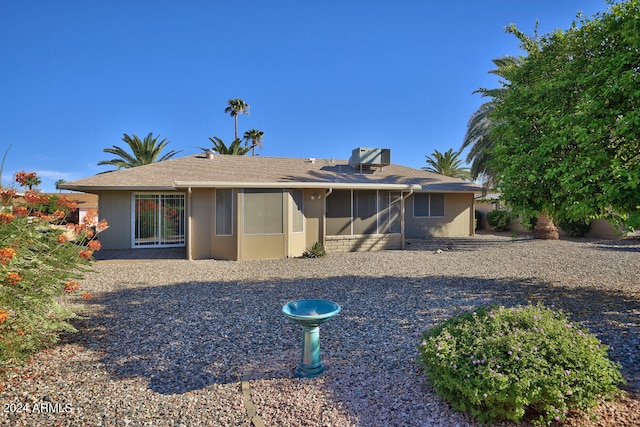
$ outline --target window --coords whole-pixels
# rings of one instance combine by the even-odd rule
[[[413,217],[429,217],[429,193],[415,193],[413,196]]]
[[[183,246],[185,242],[185,194],[134,194],[134,226],[133,247],[162,246]]]
[[[445,214],[445,202],[444,204],[445,195],[442,193],[430,193],[430,217],[443,217]]]
[[[304,231],[304,225],[303,202],[303,190],[291,190],[292,210],[292,232],[297,233]]]
[[[244,207],[243,211],[244,223],[244,234],[254,235],[275,234],[283,234],[283,194],[282,190],[276,189],[244,189]]]
[[[444,203],[445,195],[442,193],[415,193],[413,196],[413,217],[443,217],[445,213]]]
[[[215,224],[216,235],[233,235],[233,189],[216,189],[215,208],[215,213],[216,217]]]

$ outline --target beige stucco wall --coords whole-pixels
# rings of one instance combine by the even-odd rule
[[[457,237],[473,235],[474,233],[473,209],[474,205],[474,195],[470,193],[446,193],[444,203],[444,217],[422,218],[414,218],[413,213],[413,195],[407,198],[405,206],[405,238],[411,238],[440,237]]]
[[[186,244],[190,246],[192,259],[206,259],[212,257],[211,249],[212,249],[211,241],[214,230],[214,190],[208,189],[193,189],[190,196],[187,199],[187,213],[190,217],[187,218],[187,231],[190,227],[191,233],[187,232],[187,240]]]
[[[128,249],[131,247],[132,233],[131,228],[132,216],[131,191],[103,191],[99,193],[99,215],[100,219],[105,219],[109,224],[109,228],[99,234],[99,239],[104,249]]]
[[[310,247],[316,242],[322,243],[322,231],[325,199],[324,198],[324,190],[306,190],[304,193],[304,212],[305,220],[304,227],[305,233],[304,246],[303,250]]]

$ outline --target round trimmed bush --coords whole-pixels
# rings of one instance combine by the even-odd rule
[[[519,421],[526,416],[536,424],[549,424],[554,421],[563,421],[570,410],[588,411],[597,405],[599,399],[613,397],[622,393],[618,386],[624,382],[619,365],[608,358],[607,349],[596,337],[568,319],[561,311],[555,311],[539,304],[509,308],[493,306],[482,306],[449,319],[424,333],[419,348],[418,362],[423,366],[425,374],[437,393],[459,410],[468,411],[482,423],[491,423],[501,420]]]

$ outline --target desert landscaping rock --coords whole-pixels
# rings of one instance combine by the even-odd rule
[[[601,419],[571,418],[567,425],[640,426],[640,241],[631,239],[610,241],[584,240],[543,241],[500,235],[481,235],[473,238],[411,241],[406,250],[332,255],[323,258],[233,262],[212,260],[97,263],[82,283],[82,291],[93,294],[91,301],[73,300],[84,308],[83,318],[73,322],[80,332],[66,336],[58,346],[38,352],[25,366],[4,373],[0,388],[0,426],[80,425],[101,426],[253,426],[245,401],[248,391],[257,417],[267,426],[479,426],[469,415],[454,411],[434,393],[415,361],[421,333],[454,313],[488,302],[509,306],[539,301],[563,310],[611,346],[610,355],[621,364],[629,395],[620,401],[603,403],[597,411]],[[300,358],[301,329],[279,312],[284,303],[303,298],[325,298],[340,303],[343,312],[321,328],[322,359],[327,371],[317,379],[298,379],[292,374]],[[243,395],[242,378],[250,388]]]

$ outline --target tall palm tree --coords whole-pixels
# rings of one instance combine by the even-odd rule
[[[130,136],[125,133],[122,139],[131,149],[131,154],[124,149],[118,146],[103,149],[103,151],[117,156],[118,157],[110,160],[100,161],[97,165],[110,165],[115,166],[117,170],[135,167],[162,161],[169,159],[180,152],[173,150],[163,155],[159,158],[160,154],[169,142],[165,139],[158,141],[159,135],[154,138],[151,132],[141,141],[137,135]]]
[[[256,129],[252,129],[245,132],[243,139],[245,140],[245,144],[251,141],[251,149],[252,155],[255,155],[254,150],[257,145],[262,150],[262,140],[265,132]]]
[[[228,100],[228,105],[225,109],[224,112],[231,115],[234,119],[235,125],[235,139],[239,139],[238,132],[238,115],[243,114],[249,115],[249,105],[241,99],[237,98]]]
[[[459,157],[461,153],[459,152],[454,152],[453,149],[449,149],[446,153],[442,153],[436,150],[429,156],[426,156],[426,161],[429,166],[422,167],[422,169],[428,171],[451,177],[463,179],[469,179],[470,175],[469,168],[463,167],[464,162]]]
[[[222,139],[214,136],[209,138],[213,144],[213,148],[218,154],[225,155],[246,155],[251,149],[251,147],[242,147],[242,140],[236,139],[228,146],[224,143]],[[207,151],[208,149],[200,147],[201,150]]]
[[[469,120],[467,130],[460,151],[461,152],[470,146],[471,148],[466,158],[466,162],[471,164],[470,174],[472,179],[483,178],[483,185],[486,191],[492,187],[497,183],[497,177],[495,172],[487,166],[491,157],[489,153],[495,142],[491,135],[491,129],[494,123],[490,117],[496,106],[496,100],[507,88],[504,86],[500,88],[492,89],[480,88],[472,93],[479,93],[484,97],[491,97],[491,100],[481,105],[471,116]],[[522,63],[523,57],[505,56],[491,61],[498,67],[488,73],[504,77],[504,71],[510,67],[517,66]]]

